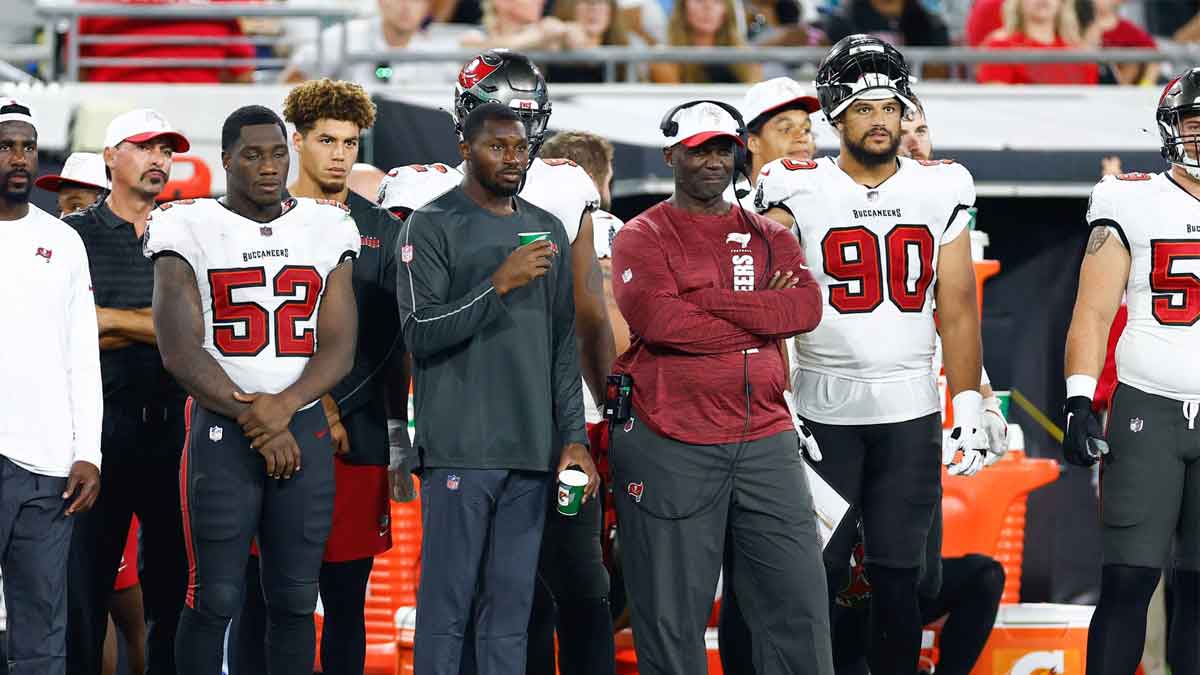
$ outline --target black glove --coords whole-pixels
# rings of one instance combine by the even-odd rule
[[[1064,457],[1067,462],[1079,466],[1091,466],[1110,450],[1105,440],[1101,425],[1091,408],[1091,399],[1085,396],[1074,396],[1067,399],[1064,409],[1066,416],[1066,425],[1062,443]]]

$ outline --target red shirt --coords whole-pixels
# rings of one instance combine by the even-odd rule
[[[818,286],[807,270],[799,242],[789,231],[772,221],[734,206],[724,216],[694,214],[662,201],[622,227],[613,243],[613,282],[615,299],[631,330],[631,347],[617,359],[615,370],[634,376],[633,406],[639,419],[660,435],[689,444],[712,445],[759,439],[794,429],[783,398],[787,379],[778,340],[813,329],[820,320],[822,304]],[[761,290],[775,270],[799,273],[801,283],[790,290]],[[746,372],[751,386],[750,423],[746,431]],[[771,270],[767,270],[768,248],[760,231],[770,239]]]
[[[1099,68],[1097,64],[1081,63],[1057,63],[1031,64],[1009,63],[988,63],[978,65],[976,72],[977,82],[984,83],[1028,84],[1052,84],[1056,85],[1077,84],[1097,84],[1099,80]],[[1018,33],[1011,35],[999,35],[984,41],[982,47],[993,49],[1017,48],[1022,49],[1073,49],[1057,35],[1054,42],[1048,44],[1032,40],[1023,34]]]
[[[81,55],[85,57],[112,58],[184,58],[188,59],[253,58],[255,54],[253,46],[248,44],[238,45],[207,44],[179,45],[154,44],[154,36],[227,37],[243,35],[239,26],[235,20],[196,20],[182,21],[141,19],[134,17],[91,17],[81,19],[80,32],[85,35],[136,35],[129,43],[111,44],[83,45]],[[139,82],[202,83],[213,84],[222,82],[222,68],[194,68],[101,66],[86,68],[84,80],[91,82]],[[174,4],[177,0],[116,0],[125,4]],[[254,70],[249,65],[225,69],[231,74],[243,74]],[[214,3],[232,0],[209,0]]]
[[[1102,34],[1102,47],[1127,48],[1155,48],[1156,44],[1152,36],[1146,31],[1127,19],[1121,18],[1113,28]]]
[[[1004,0],[976,0],[972,6],[966,20],[965,37],[968,46],[979,47],[991,34],[1003,28],[1003,20],[1002,11]]]

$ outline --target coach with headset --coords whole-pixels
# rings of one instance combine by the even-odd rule
[[[795,431],[784,400],[786,373],[779,340],[814,329],[821,315],[821,300],[797,241],[786,229],[726,201],[723,194],[744,165],[745,125],[735,108],[715,101],[693,101],[673,108],[663,117],[664,156],[674,175],[674,195],[631,220],[613,241],[613,295],[633,334],[631,347],[618,358],[610,383],[611,459],[621,535],[621,552],[640,672],[644,675],[689,675],[706,671],[705,627],[710,614],[725,546],[732,546],[732,578],[753,638],[754,667],[757,674],[833,673],[824,574],[810,496]]]

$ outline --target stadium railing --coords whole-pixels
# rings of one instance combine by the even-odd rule
[[[81,68],[92,66],[161,68],[168,67],[223,68],[246,66],[258,68],[280,68],[286,64],[286,59],[269,57],[246,59],[192,59],[113,57],[81,57],[82,45],[142,43],[160,45],[232,44],[272,45],[284,42],[287,38],[240,36],[223,38],[180,36],[83,35],[80,31],[80,19],[88,17],[135,17],[141,19],[159,19],[176,21],[251,18],[274,19],[310,19],[318,23],[317,67],[319,71],[325,52],[323,43],[325,27],[342,25],[357,14],[355,10],[323,3],[291,3],[284,5],[238,2],[209,5],[171,4],[167,5],[80,3],[40,0],[36,6],[38,13],[52,22],[65,22],[66,54],[56,53],[51,55],[55,60],[62,59],[53,70],[68,81],[78,81]],[[344,32],[340,43],[345,45]]]
[[[170,66],[209,67],[229,67],[249,65],[261,68],[282,67],[284,58],[227,59],[112,58],[80,57],[81,45],[144,42],[159,44],[277,44],[287,38],[262,37],[200,38],[185,36],[160,36],[148,39],[144,36],[80,35],[79,18],[102,16],[130,16],[167,19],[304,18],[315,20],[322,27],[338,25],[356,14],[353,10],[314,3],[279,5],[236,2],[200,5],[169,5],[77,3],[56,0],[39,0],[37,8],[41,15],[66,24],[66,53],[53,56],[64,61],[54,72],[62,72],[66,81],[78,81],[80,68],[89,66],[156,67]],[[619,66],[661,62],[713,64],[774,63],[792,66],[816,65],[828,51],[822,47],[750,47],[602,47],[570,51],[528,52],[537,63],[597,64],[604,66],[606,82],[618,81]],[[1030,49],[996,50],[956,47],[913,47],[903,50],[912,70],[919,73],[926,63],[970,66],[981,63],[1156,63],[1166,61],[1191,64],[1200,61],[1200,45],[1167,45],[1157,49],[1050,50]],[[475,50],[410,51],[406,50],[358,51],[343,38],[335,58],[342,68],[362,62],[464,62],[475,55]],[[329,52],[319,43],[317,71]]]

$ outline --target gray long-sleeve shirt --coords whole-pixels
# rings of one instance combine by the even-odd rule
[[[517,212],[503,217],[488,212],[455,188],[410,215],[398,236],[397,298],[405,339],[414,359],[416,443],[426,467],[551,470],[559,455],[558,443],[586,443],[580,373],[576,346],[570,247],[564,227],[553,215],[517,197]],[[518,245],[518,232],[549,232],[559,251],[548,274],[501,297],[489,279]]]

